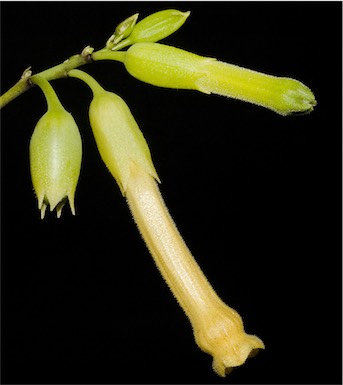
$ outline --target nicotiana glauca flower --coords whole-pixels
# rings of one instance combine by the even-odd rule
[[[147,43],[136,43],[125,52],[113,52],[104,54],[103,58],[117,60],[123,62],[128,72],[137,79],[156,86],[174,88],[197,90],[207,94],[213,93],[237,99],[268,108],[282,115],[287,115],[300,112],[304,113],[312,111],[316,103],[315,97],[310,89],[301,82],[291,78],[273,76],[219,61],[213,58],[200,56],[178,48],[157,43]]]
[[[156,182],[158,178],[152,162],[148,146],[136,122],[129,109],[121,98],[105,90],[92,78],[80,70],[71,70],[68,75],[84,80],[92,89],[94,97],[90,107],[90,121],[99,151],[104,162],[109,170],[116,179],[127,201],[140,232],[162,275],[191,322],[196,342],[201,349],[213,356],[213,367],[218,375],[225,376],[232,368],[240,365],[258,349],[264,349],[264,343],[257,337],[245,333],[242,320],[238,313],[226,305],[217,295],[194,259],[182,238],[167,209]]]
[[[168,211],[155,180],[135,164],[132,164],[130,177],[126,193],[126,197],[133,216],[143,238],[155,262],[166,282],[190,321],[193,331],[195,340],[199,348],[213,357],[213,369],[218,375],[223,377],[231,372],[233,368],[242,365],[248,357],[252,356],[260,349],[264,349],[264,343],[256,336],[245,333],[242,319],[238,313],[223,302],[215,292],[189,250]]]
[[[44,218],[45,212],[48,205],[51,211],[56,208],[58,218],[67,199],[68,199],[72,213],[75,215],[74,198],[80,172],[82,156],[82,148],[81,137],[77,126],[72,116],[63,107],[58,99],[56,94],[48,81],[38,76],[32,77],[32,82],[40,87],[44,93],[48,106],[48,110],[40,119],[35,128],[30,141],[30,168],[32,181],[35,192],[38,199],[38,206],[41,212],[41,218]]]
[[[30,141],[30,162],[32,181],[38,200],[38,205],[43,219],[47,207],[56,208],[58,218],[67,199],[70,203],[71,209],[75,215],[74,196],[80,170],[82,154],[81,138],[74,119],[62,106],[48,81],[68,76],[82,79],[92,88],[93,96],[89,111],[90,122],[98,149],[101,157],[117,183],[129,206],[139,230],[161,273],[191,322],[195,339],[200,348],[213,356],[213,369],[223,377],[234,367],[240,365],[257,350],[265,347],[258,337],[245,333],[242,320],[238,313],[222,302],[208,281],[185,244],[166,207],[158,187],[159,179],[151,158],[150,151],[142,133],[124,100],[114,93],[106,91],[89,75],[74,68],[99,60],[115,60],[123,62],[128,72],[139,80],[161,87],[196,90],[208,94],[213,93],[246,101],[272,110],[282,115],[310,112],[316,104],[313,92],[302,83],[294,79],[269,75],[219,61],[214,58],[204,57],[177,48],[156,43],[179,29],[190,13],[169,9],[152,14],[136,24],[139,14],[134,14],[119,24],[103,49],[94,52],[94,47],[87,46],[80,54],[72,56],[67,60],[34,76],[29,69],[25,71],[21,79],[0,98],[0,108],[36,84],[44,91],[48,105],[48,111],[38,122]],[[126,52],[118,50],[132,45]]]

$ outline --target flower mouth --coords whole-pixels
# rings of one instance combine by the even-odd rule
[[[302,111],[295,110],[290,113],[290,116],[298,116],[307,115],[313,111],[315,106],[317,105],[317,101],[315,99],[311,100],[308,100],[304,99],[303,102],[304,106]]]
[[[48,198],[45,194],[44,197],[41,202],[40,201],[38,207],[41,212],[41,219],[44,219],[47,207],[49,206],[50,208],[50,212],[52,212],[55,208],[56,210],[57,218],[61,218],[62,210],[64,206],[68,199],[72,214],[75,215],[75,209],[73,201],[68,195],[66,195],[56,203],[51,203]]]

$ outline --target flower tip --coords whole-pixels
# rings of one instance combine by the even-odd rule
[[[42,207],[39,207],[41,215],[41,219],[44,219],[47,205],[44,203],[40,206]]]
[[[73,215],[75,216],[76,214],[74,202],[74,196],[68,195],[68,200],[69,204],[72,214]]]
[[[45,217],[46,212],[48,205],[50,213],[56,209],[56,212],[57,218],[61,218],[62,210],[67,200],[68,200],[72,214],[75,216],[76,214],[74,202],[74,196],[69,195],[64,197],[64,198],[58,200],[54,199],[49,199],[44,195],[45,196],[40,196],[38,199],[38,209],[40,210],[41,218],[42,219],[46,218]]]
[[[234,368],[243,364],[244,364],[247,359],[256,356],[260,349],[265,349],[264,343],[257,336],[251,335],[245,335],[245,341],[241,341],[234,350],[235,354],[233,356],[232,352],[227,352],[221,355],[214,356],[213,362],[212,366],[214,371],[221,377],[224,377],[231,373]]]
[[[313,111],[314,107],[318,104],[313,93],[308,87],[299,81],[292,79],[286,79],[288,78],[282,80],[284,85],[284,93],[283,97],[285,104],[285,108],[281,110],[281,114],[284,115],[307,114]]]

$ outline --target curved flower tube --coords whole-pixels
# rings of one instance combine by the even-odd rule
[[[72,70],[68,75],[85,81],[92,89],[94,96],[89,112],[91,125],[101,157],[109,170],[118,183],[122,192],[126,198],[134,219],[145,242],[154,259],[157,266],[172,292],[189,319],[193,328],[195,339],[200,348],[213,356],[213,367],[218,375],[224,376],[234,367],[243,364],[249,355],[259,349],[265,348],[263,343],[257,336],[245,334],[242,320],[238,313],[223,303],[209,283],[188,249],[168,212],[158,188],[156,181],[158,178],[152,162],[148,146],[125,102],[118,96],[105,90],[91,77],[82,71]]]
[[[190,321],[192,326],[196,343],[204,351],[213,356],[213,369],[220,376],[224,377],[235,367],[242,365],[248,357],[254,354],[257,350],[265,348],[263,343],[257,336],[245,334],[242,320],[239,314],[223,302],[215,292],[198,265],[183,240],[175,224],[166,207],[155,180],[137,165],[132,162],[130,177],[125,196],[139,230],[163,277]]]
[[[309,113],[317,103],[311,90],[301,82],[291,78],[273,76],[219,61],[214,58],[205,57],[177,48],[157,43],[144,42],[132,45],[126,52],[99,52],[94,54],[94,60],[102,59],[115,60],[123,62],[128,72],[137,79],[156,86],[169,88],[192,89],[208,94],[214,93],[252,103],[269,109],[282,115],[288,115],[294,113]]]

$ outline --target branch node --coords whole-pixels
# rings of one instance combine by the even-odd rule
[[[32,69],[31,65],[30,67],[26,68],[21,76],[21,80],[24,80],[30,78],[32,75],[31,67]]]

